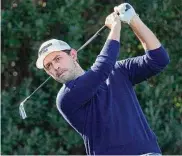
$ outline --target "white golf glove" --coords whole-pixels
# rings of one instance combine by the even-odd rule
[[[123,3],[119,5],[115,7],[114,6],[114,11],[119,13],[119,14],[121,21],[126,23],[130,24],[132,18],[136,15],[137,15],[133,7],[128,3]]]

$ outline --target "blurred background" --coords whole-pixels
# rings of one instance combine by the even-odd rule
[[[117,0],[49,0],[45,1],[41,0],[1,0],[1,13],[1,79],[1,155],[37,155],[85,154],[85,151],[82,139],[64,120],[57,110],[55,101],[58,92],[62,85],[51,79],[35,94],[25,103],[25,107],[28,117],[26,120],[22,120],[19,115],[19,104],[25,98],[41,84],[48,76],[43,70],[38,70],[35,65],[38,49],[41,43],[49,39],[54,38],[60,39],[65,41],[73,47],[77,49],[91,37],[104,23],[106,16],[112,12],[115,5],[119,5],[123,2],[129,2],[134,8],[144,22],[157,36],[169,53],[171,62],[162,73],[136,86],[135,89],[140,102],[149,123],[151,127],[156,134],[163,154],[167,155],[182,154],[182,8],[182,0],[131,0],[127,1]],[[144,51],[141,45],[128,25],[123,23],[121,33],[121,48],[120,59],[123,59],[144,54]],[[82,51],[79,54],[79,61],[83,69],[87,70],[92,65],[100,51],[110,30],[106,30]]]

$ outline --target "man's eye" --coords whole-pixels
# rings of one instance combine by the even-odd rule
[[[47,67],[45,68],[50,69],[50,64],[49,64],[45,66]]]
[[[60,59],[60,57],[58,57],[57,56],[56,61],[59,61]]]

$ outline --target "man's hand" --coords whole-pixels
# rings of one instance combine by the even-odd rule
[[[119,29],[121,29],[121,22],[119,17],[116,12],[114,12],[112,13],[106,17],[105,24],[109,29],[112,29],[116,27]]]
[[[119,6],[114,7],[114,11],[117,13],[119,13],[120,19],[121,21],[126,23],[130,24],[131,21],[133,17],[137,15],[133,7],[128,3],[122,3],[124,4],[120,4]]]
[[[110,39],[120,41],[120,37],[121,23],[120,19],[116,12],[115,12],[111,14],[106,17],[105,24],[107,27],[111,29],[110,34],[109,32],[108,39]]]

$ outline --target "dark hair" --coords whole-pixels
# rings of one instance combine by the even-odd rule
[[[67,50],[61,50],[64,52],[68,54],[69,55],[70,55],[71,49]]]
[[[61,50],[64,52],[68,54],[69,55],[70,55],[71,49],[67,50]],[[76,60],[78,64],[79,62],[78,58],[77,60]]]

